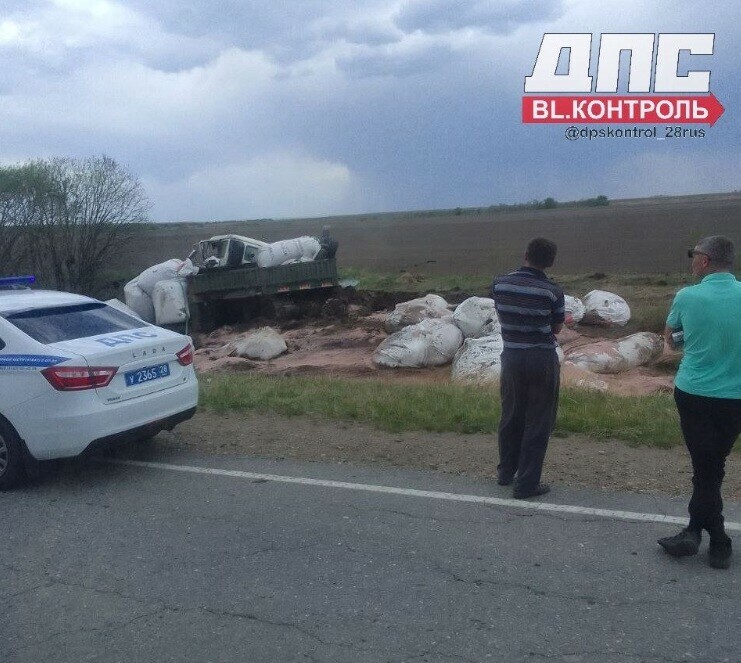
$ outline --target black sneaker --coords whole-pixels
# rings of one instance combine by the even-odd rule
[[[685,528],[679,534],[669,537],[662,538],[657,541],[666,553],[674,557],[680,557],[693,555],[697,554],[701,540],[701,532],[693,531]]]
[[[525,489],[515,488],[513,492],[513,499],[526,499],[532,497],[541,496],[550,492],[550,485],[543,483],[541,483],[531,489]]]
[[[729,568],[732,554],[732,546],[731,539],[727,537],[724,539],[711,539],[708,552],[708,563],[712,568],[721,569],[725,569]]]

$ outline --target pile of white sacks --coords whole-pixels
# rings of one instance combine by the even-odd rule
[[[452,377],[454,381],[480,384],[495,383],[500,379],[503,344],[500,325],[493,302],[490,298],[473,297],[466,300],[453,310],[441,296],[429,294],[424,297],[399,304],[387,317],[385,326],[390,335],[376,348],[372,358],[377,365],[394,368],[416,368],[452,364]],[[570,351],[567,357],[558,346],[559,361],[569,363],[594,373],[618,373],[644,364],[658,357],[663,352],[663,340],[656,334],[642,332],[613,341],[604,341]],[[629,307],[621,297],[600,291],[593,291],[587,295],[584,302],[574,297],[567,297],[567,323],[573,324],[591,315],[605,324],[625,325],[630,317]]]
[[[579,323],[588,324],[625,326],[630,319],[631,315],[630,307],[624,299],[618,295],[606,291],[594,290],[588,293],[583,300],[573,296],[565,295],[566,325]]]
[[[197,273],[198,269],[189,259],[183,260],[174,258],[148,268],[124,287],[125,303],[139,317],[147,322],[159,325],[168,325],[184,323],[189,317],[187,298],[187,277]],[[315,237],[303,236],[294,239],[284,240],[262,246],[257,254],[256,261],[259,267],[269,267],[297,262],[307,262],[315,259],[321,248],[320,242]]]
[[[453,362],[453,379],[480,381],[498,379],[500,358],[502,349],[501,332],[493,300],[487,298],[473,297],[466,300],[453,310],[441,296],[429,294],[424,297],[399,304],[387,317],[385,327],[390,336],[383,341],[373,354],[373,363],[388,367],[420,367],[444,365]]]
[[[197,272],[197,268],[188,260],[171,259],[147,269],[124,287],[126,305],[130,308],[143,320],[160,325],[183,324],[189,317],[187,298],[187,277]]]

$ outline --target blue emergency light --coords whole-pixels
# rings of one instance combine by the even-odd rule
[[[29,288],[35,281],[35,276],[31,275],[27,275],[25,276],[17,276],[0,278],[0,290],[9,290]]]

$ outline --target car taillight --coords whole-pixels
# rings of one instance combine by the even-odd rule
[[[193,345],[189,344],[180,351],[176,353],[177,358],[179,363],[184,366],[187,366],[193,363]]]
[[[90,367],[68,366],[52,366],[40,371],[55,389],[61,391],[75,391],[92,389],[106,386],[110,383],[117,371],[117,367]]]

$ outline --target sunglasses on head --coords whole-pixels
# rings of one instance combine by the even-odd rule
[[[691,259],[696,255],[702,255],[708,258],[708,260],[711,260],[710,256],[707,254],[703,252],[692,249],[688,249],[687,253],[687,257]]]

